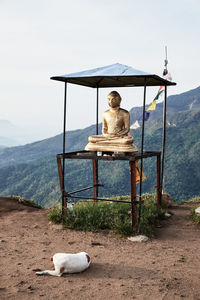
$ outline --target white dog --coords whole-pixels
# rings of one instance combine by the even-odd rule
[[[46,270],[38,272],[35,273],[38,275],[42,275],[47,274],[55,276],[62,276],[63,273],[78,273],[83,271],[89,267],[91,260],[89,256],[86,252],[81,252],[79,253],[74,254],[64,253],[56,253],[51,259],[53,262],[55,269],[56,270]]]

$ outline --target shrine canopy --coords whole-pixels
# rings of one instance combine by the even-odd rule
[[[176,83],[167,80],[157,75],[142,71],[134,69],[129,66],[118,63],[98,68],[88,70],[76,73],[74,73],[58,76],[54,76],[49,79],[60,81],[67,82],[74,84],[86,86],[94,88],[119,87],[125,87],[142,86],[146,85],[147,86],[163,86],[176,85]]]

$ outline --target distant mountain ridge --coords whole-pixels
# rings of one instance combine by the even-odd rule
[[[5,120],[0,120],[0,146],[7,147],[12,147],[18,145],[20,145],[20,141],[18,140],[17,131],[18,131],[17,127],[10,122],[11,121]]]
[[[50,155],[54,155],[58,153],[62,152],[62,134],[57,135],[57,136],[39,141],[21,146],[13,147],[0,152],[0,167],[15,163],[25,162],[30,162],[41,158]],[[183,93],[178,95],[169,96],[167,99],[167,114],[168,118],[172,113],[174,113],[200,108],[200,87]],[[66,152],[74,151],[83,149],[87,143],[88,136],[95,135],[96,125],[92,125],[84,129],[80,129],[67,132],[66,139]],[[158,103],[155,111],[150,111],[150,117],[148,122],[161,118],[163,113],[163,103]],[[131,124],[140,118],[142,114],[142,107],[133,107],[130,111]],[[99,132],[101,132],[101,124],[99,124]]]
[[[200,86],[198,88],[182,94],[168,97],[167,103],[167,119],[168,123],[167,130],[166,163],[166,176],[165,183],[166,191],[178,201],[185,200],[200,194],[200,188],[199,184],[200,176],[199,166],[200,160],[198,153],[200,152]],[[62,152],[62,134],[54,137],[23,146],[4,149],[0,151],[0,195],[4,196],[14,194],[21,195],[34,200],[42,205],[51,206],[60,201],[60,195],[56,161],[56,154]],[[129,170],[126,163],[122,162],[100,163],[100,164],[100,179],[105,185],[105,189],[100,189],[100,195],[107,196],[127,194],[130,193],[129,180]],[[66,178],[67,188],[71,190],[86,186],[92,182],[92,174],[91,163],[87,161],[68,160],[66,166],[67,171]],[[161,151],[162,135],[162,103],[158,103],[155,111],[151,112],[149,121],[145,122],[145,150]],[[88,136],[95,133],[95,124],[82,130],[68,131],[66,138],[66,151],[82,150],[87,143]],[[144,170],[147,177],[143,184],[144,192],[154,191],[155,181],[155,162],[153,158],[144,160]],[[141,128],[131,131],[136,144],[140,149],[141,135]],[[142,111],[141,107],[131,109],[130,113],[132,120],[136,120]]]

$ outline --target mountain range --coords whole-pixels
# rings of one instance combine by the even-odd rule
[[[169,96],[167,100],[167,122],[166,155],[165,191],[170,194],[175,201],[180,202],[200,194],[200,188],[199,184],[200,176],[199,166],[200,160],[199,156],[200,148],[200,87],[178,95]],[[33,200],[44,206],[49,207],[54,205],[60,201],[60,193],[56,162],[56,154],[62,152],[62,134],[43,140],[22,146],[0,149],[0,196],[13,195],[20,195]],[[99,167],[99,175],[100,181],[106,186],[100,189],[100,196],[108,196],[130,194],[129,171],[127,162],[119,161],[114,162],[100,162]],[[68,191],[74,190],[92,184],[92,166],[90,161],[76,160],[66,160],[66,187]],[[162,111],[163,103],[158,103],[155,111],[151,111],[149,120],[145,124],[145,141],[144,146],[145,150],[161,151],[162,143]],[[66,152],[83,150],[87,142],[89,136],[95,134],[95,124],[81,130],[76,130],[67,132],[66,137]],[[154,192],[154,187],[156,184],[156,162],[155,158],[144,159],[144,171],[147,178],[143,184],[143,192]],[[142,113],[142,107],[134,107],[130,110],[131,122],[132,123],[139,119]],[[131,130],[131,134],[134,138],[136,146],[140,149],[141,137],[141,127],[135,130]],[[101,124],[99,124],[99,130],[101,130]],[[89,195],[87,191],[83,195]]]

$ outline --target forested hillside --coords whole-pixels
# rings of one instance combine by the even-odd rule
[[[179,95],[169,97],[168,101],[166,159],[166,169],[165,190],[177,201],[183,201],[200,194],[200,185],[199,187],[200,173],[199,169],[200,161],[199,155],[200,149],[200,87],[196,89]],[[13,195],[21,195],[34,200],[39,203],[46,206],[51,206],[60,201],[60,193],[56,162],[56,154],[62,152],[62,135],[23,146],[4,149],[0,152],[0,196]],[[127,162],[100,162],[100,168],[99,172],[100,182],[105,184],[105,188],[100,188],[100,196],[109,196],[127,194],[130,192],[129,181],[129,170]],[[67,160],[66,167],[67,172],[66,177],[66,186],[68,191],[89,185],[92,181],[92,176],[91,161],[73,160]],[[158,104],[156,111],[151,113],[150,121],[145,122],[145,150],[151,150],[160,151],[162,139],[162,104]],[[91,126],[85,129],[67,132],[67,151],[80,150],[84,148],[87,143],[88,136],[95,133],[95,126]],[[147,178],[144,182],[143,187],[144,192],[153,192],[156,184],[156,158],[144,159],[144,171]],[[130,131],[135,140],[135,144],[140,148],[141,128]],[[136,120],[141,114],[141,108],[134,108],[130,111],[132,122]]]

